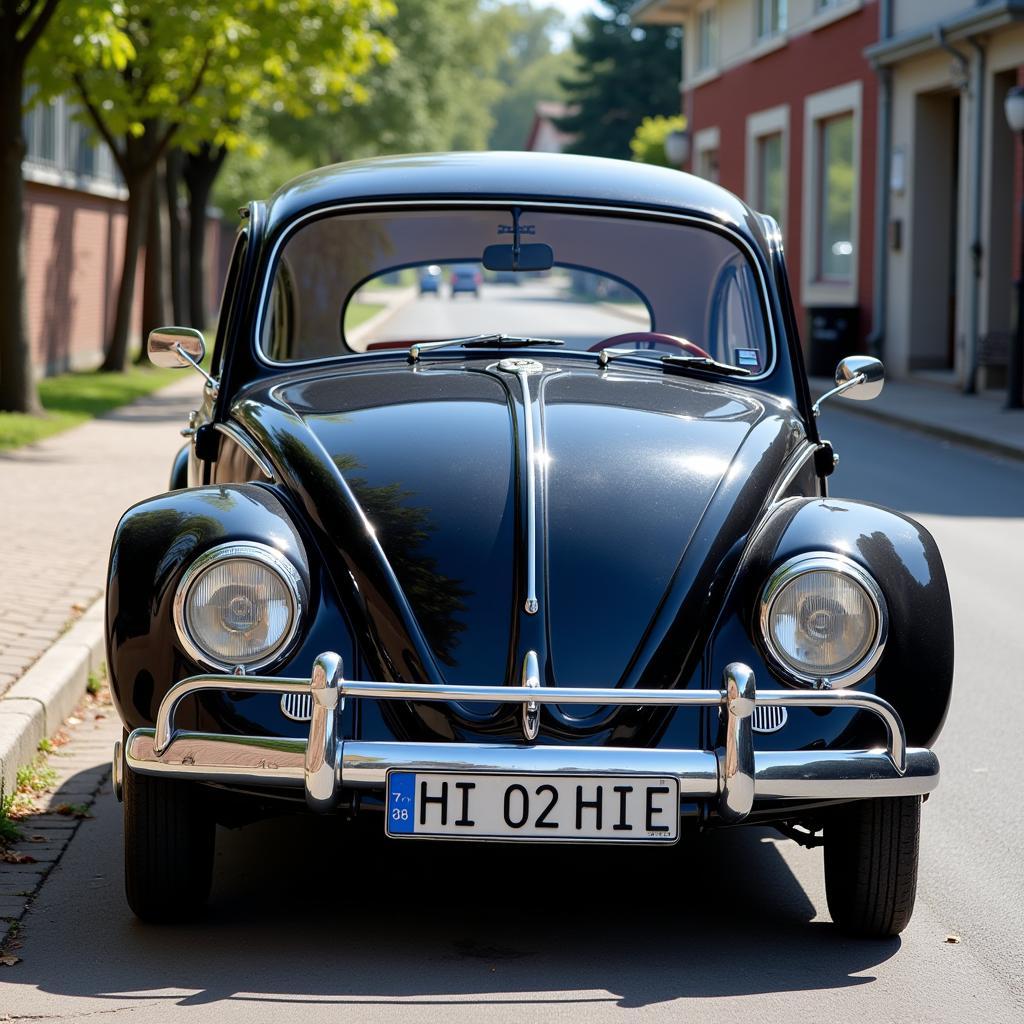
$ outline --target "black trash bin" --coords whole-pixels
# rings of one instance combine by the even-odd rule
[[[816,307],[808,309],[809,323],[807,361],[807,368],[810,376],[831,378],[840,359],[846,356],[856,354],[861,347],[860,341],[859,308],[847,306],[831,306],[827,307]]]

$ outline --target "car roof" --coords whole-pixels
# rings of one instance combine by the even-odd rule
[[[355,201],[410,199],[503,199],[562,201],[660,209],[698,214],[736,228],[759,240],[762,234],[757,215],[733,194],[710,181],[668,168],[628,161],[563,154],[494,151],[421,154],[373,158],[329,166],[303,174],[281,187],[269,201],[267,227],[271,235],[305,212]]]

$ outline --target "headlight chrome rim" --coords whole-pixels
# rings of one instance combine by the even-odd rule
[[[779,566],[769,578],[762,591],[759,603],[759,624],[760,638],[772,667],[784,678],[797,684],[817,688],[841,688],[856,684],[872,673],[884,652],[888,633],[888,612],[884,596],[876,580],[860,565],[846,556],[831,552],[813,552],[795,556]],[[831,571],[848,577],[858,584],[866,593],[875,615],[876,629],[874,641],[860,661],[842,672],[832,675],[806,673],[796,668],[788,661],[776,642],[771,629],[771,615],[775,601],[785,586],[806,573],[821,570]]]
[[[306,606],[304,582],[299,572],[289,559],[274,547],[258,542],[226,542],[213,547],[197,557],[184,573],[178,585],[173,602],[173,620],[179,640],[188,655],[199,664],[220,671],[242,674],[264,668],[282,659],[291,648],[298,634]],[[236,559],[255,561],[275,572],[285,586],[293,603],[293,612],[289,626],[279,641],[258,659],[242,663],[221,660],[212,655],[197,643],[188,626],[186,611],[191,589],[204,572],[219,562]]]

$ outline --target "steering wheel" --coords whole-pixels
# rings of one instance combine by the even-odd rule
[[[608,348],[638,346],[645,344],[659,344],[676,347],[688,354],[705,358],[711,358],[709,353],[697,345],[683,338],[665,333],[664,332],[629,332],[604,339],[591,346],[587,351],[598,352]]]

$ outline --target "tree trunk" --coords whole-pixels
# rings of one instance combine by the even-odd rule
[[[168,222],[168,252],[171,301],[173,324],[184,325],[188,323],[188,318],[184,277],[182,221],[179,208],[179,200],[181,189],[181,172],[184,155],[181,149],[172,148],[168,151],[165,161],[165,186]]]
[[[23,69],[19,59],[7,53],[2,55],[3,68],[0,72],[0,411],[36,413],[42,412],[34,379],[31,346],[27,329],[25,293],[24,225],[22,163],[25,151],[22,124]]]
[[[151,331],[167,324],[166,309],[166,298],[168,290],[166,277],[167,263],[165,248],[167,233],[165,229],[166,209],[164,201],[163,175],[158,165],[149,190],[144,269],[142,319],[142,345],[135,361],[140,364],[147,361],[146,340]]]
[[[100,369],[107,372],[122,372],[125,367],[134,301],[138,258],[147,223],[149,208],[148,203],[153,174],[150,169],[136,176],[126,177],[125,183],[128,190],[127,219],[122,270],[116,304],[115,319],[106,354]]]
[[[201,330],[205,329],[207,316],[206,299],[205,239],[206,235],[206,213],[213,184],[226,156],[226,148],[204,143],[196,153],[187,153],[184,166],[184,177],[189,193],[189,304],[191,325]]]

